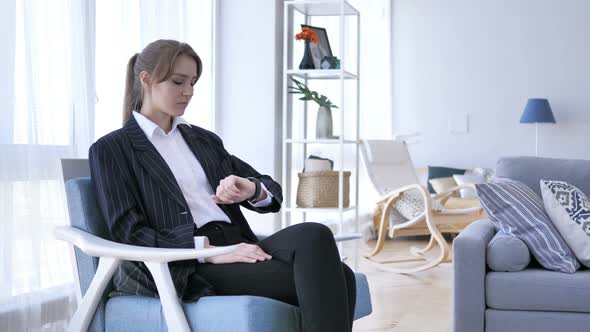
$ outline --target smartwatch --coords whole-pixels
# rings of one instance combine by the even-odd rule
[[[257,198],[260,196],[261,190],[261,184],[259,180],[253,177],[248,177],[247,179],[255,184],[255,191],[252,197],[251,197],[247,200],[252,203],[256,203],[257,202]]]

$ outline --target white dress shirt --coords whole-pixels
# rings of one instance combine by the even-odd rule
[[[181,117],[175,117],[170,131],[167,135],[159,126],[140,113],[134,111],[133,116],[147,137],[168,165],[180,188],[187,202],[195,223],[199,228],[211,221],[222,221],[232,223],[229,218],[210,197],[215,194],[201,165],[190,149],[177,127],[180,124],[191,125]],[[267,197],[263,200],[251,205],[255,207],[263,207],[272,204],[272,195],[261,182],[262,190],[266,191]],[[195,237],[195,247],[199,249],[204,248],[208,242],[208,238],[204,237]]]

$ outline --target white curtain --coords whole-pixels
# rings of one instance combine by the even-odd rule
[[[173,0],[169,1],[149,0],[100,0],[96,5],[97,30],[96,35],[96,61],[98,102],[96,106],[96,131],[95,138],[99,138],[108,133],[121,127],[125,76],[127,63],[131,56],[140,52],[149,43],[158,39],[173,39],[186,42],[192,46],[202,59],[204,67],[203,73],[195,88],[194,96],[186,111],[184,118],[190,122],[207,129],[213,129],[212,83],[213,61],[212,62],[213,25],[214,15],[213,0]]]
[[[74,271],[73,253],[69,245],[53,239],[52,231],[55,226],[68,224],[67,208],[59,159],[66,157],[87,158],[88,147],[96,138],[121,127],[121,115],[125,69],[128,59],[150,42],[159,38],[170,38],[189,42],[203,59],[205,69],[186,117],[190,121],[206,128],[213,128],[211,98],[213,0],[181,0],[167,1],[145,0],[100,0],[1,0],[0,5],[0,37],[3,47],[0,57],[0,173],[0,331],[63,331],[75,308],[79,292]]]
[[[91,51],[93,28],[88,17],[93,5],[93,1],[61,0],[4,0],[1,8],[14,18],[3,33],[9,41],[7,52],[3,52],[1,61],[13,64],[12,70],[3,77],[2,86],[12,93],[1,101],[0,129],[3,133],[0,143],[0,295],[0,328],[7,331],[47,331],[62,330],[76,305],[75,287],[71,249],[64,243],[54,240],[52,232],[54,226],[67,224],[67,211],[59,158],[85,155],[91,140],[94,94]]]

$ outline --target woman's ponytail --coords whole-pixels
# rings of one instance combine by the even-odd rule
[[[137,82],[135,75],[135,64],[139,55],[138,52],[130,58],[127,67],[124,99],[123,116],[123,126],[125,124],[132,114],[133,110],[138,110],[141,108],[142,98],[140,86],[139,82]]]

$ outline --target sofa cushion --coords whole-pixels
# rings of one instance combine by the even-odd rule
[[[590,268],[590,199],[577,187],[566,182],[541,180],[541,187],[543,198],[545,208],[553,223],[565,241],[581,263]]]
[[[494,309],[509,310],[563,311],[583,312],[590,313],[590,286],[590,270],[581,270],[574,274],[567,274],[536,268],[528,268],[519,272],[489,272],[486,276],[486,302],[487,306]]]
[[[513,234],[525,242],[531,252],[540,264],[547,269],[569,273],[574,273],[580,266],[574,255],[563,240],[545,212],[541,199],[529,188],[521,182],[508,179],[497,179],[492,183],[475,185],[483,208],[497,228],[507,233]]]
[[[531,259],[529,250],[525,243],[517,237],[512,234],[507,234],[499,230],[488,244],[486,252],[487,259],[486,260],[489,267],[492,271],[507,272],[512,272],[521,271],[529,265]]]
[[[514,311],[487,309],[485,313],[485,332],[527,332],[531,331],[538,332],[586,332],[590,323],[590,314],[586,313],[568,312],[529,311]]]
[[[528,186],[541,198],[541,193],[539,183],[540,179],[547,179],[563,181],[574,184],[579,188],[586,193],[590,193],[590,160],[578,160],[528,157],[510,157],[499,159],[496,165],[496,177],[501,177],[513,179],[522,182]]]

